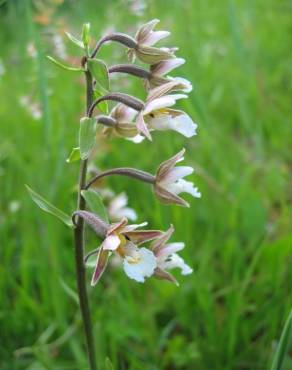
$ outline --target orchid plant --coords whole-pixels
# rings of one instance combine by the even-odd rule
[[[184,149],[160,165],[154,175],[139,169],[124,167],[111,169],[96,173],[88,180],[88,162],[94,158],[94,150],[97,134],[106,138],[114,136],[138,143],[145,139],[152,142],[152,131],[172,130],[188,138],[196,135],[197,126],[185,112],[172,108],[178,99],[185,99],[192,88],[191,83],[185,79],[166,75],[171,71],[184,63],[184,59],[175,57],[176,48],[157,47],[156,43],[168,36],[170,32],[154,30],[159,21],[155,19],[140,27],[134,37],[121,33],[112,33],[101,38],[91,51],[90,44],[90,24],[84,24],[80,41],[67,32],[70,40],[84,51],[80,67],[67,66],[51,57],[47,57],[57,65],[67,70],[84,74],[86,89],[86,116],[81,118],[79,132],[79,145],[72,150],[67,162],[77,161],[81,162],[77,198],[77,208],[71,217],[54,206],[28,187],[30,195],[40,208],[56,216],[73,229],[75,242],[75,255],[77,283],[81,313],[84,325],[89,362],[91,370],[97,369],[86,281],[86,267],[91,265],[88,261],[94,259],[94,268],[90,285],[96,285],[105,271],[111,254],[118,256],[125,273],[129,278],[141,283],[151,276],[178,284],[177,280],[169,271],[178,267],[183,275],[191,274],[192,270],[177,253],[184,248],[184,242],[168,242],[174,231],[172,224],[167,231],[138,229],[147,226],[146,222],[139,224],[128,224],[128,219],[136,220],[137,216],[136,212],[127,206],[127,197],[124,192],[116,197],[113,193],[97,187],[101,178],[117,175],[126,176],[150,184],[158,200],[165,204],[175,204],[188,207],[190,206],[179,194],[186,192],[197,198],[202,196],[193,183],[183,179],[194,171],[192,167],[178,165],[184,158]],[[110,78],[113,73],[122,73],[135,76],[143,80],[146,93],[145,103],[136,97],[122,92],[111,92],[110,87]],[[126,47],[129,59],[132,64],[121,64],[110,66],[96,57],[101,47],[107,42],[116,42]],[[84,239],[85,223],[89,226],[102,241],[98,248],[85,255],[84,248]],[[133,64],[136,59],[150,67],[146,68]],[[115,104],[109,113],[108,102]],[[108,204],[106,208],[102,199]]]

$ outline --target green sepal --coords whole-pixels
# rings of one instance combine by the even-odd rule
[[[109,79],[109,75],[108,70],[106,65],[102,60],[89,58],[87,61],[87,65],[89,70],[96,81],[97,88],[103,92],[107,92],[110,90]]]
[[[67,163],[71,163],[81,159],[80,154],[80,148],[78,147],[74,147],[76,148],[73,148],[69,156],[66,160]]]
[[[78,72],[84,72],[84,69],[80,68],[73,67],[65,65],[59,61],[54,58],[50,56],[46,56],[48,60],[49,59],[52,62],[59,67],[61,67],[61,68],[69,71]]]
[[[71,217],[59,209],[57,208],[46,200],[40,195],[34,191],[27,185],[25,185],[29,194],[34,202],[44,211],[53,215],[59,219],[63,222],[69,227],[73,227],[73,223]]]
[[[97,126],[96,121],[94,118],[87,117],[83,117],[80,121],[79,142],[80,152],[80,156],[82,160],[84,160],[88,158],[91,153],[92,150],[96,140],[96,130]]]
[[[81,193],[91,211],[96,214],[102,219],[106,222],[109,223],[109,221],[106,209],[102,200],[98,192],[92,189],[87,189],[89,190],[82,190]]]

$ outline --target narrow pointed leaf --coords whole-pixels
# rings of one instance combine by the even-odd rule
[[[287,352],[292,349],[292,311],[290,311],[290,313],[283,329],[280,340],[277,347],[276,352],[274,356],[273,362],[271,370],[284,370],[284,364]]]
[[[51,214],[58,218],[66,224],[67,226],[72,227],[73,225],[71,217],[50,203],[46,200],[40,195],[34,191],[27,185],[26,186],[26,187],[32,199],[39,207],[40,208],[46,212]]]
[[[65,32],[66,35],[71,42],[82,49],[84,49],[84,45],[83,42],[79,40],[72,35],[68,32]]]
[[[87,62],[88,68],[89,70],[92,74],[96,81],[97,86],[103,91],[107,93],[110,89],[109,82],[109,77],[108,70],[106,64],[102,61],[98,59],[88,59]]]
[[[62,67],[60,68],[70,71],[77,72],[81,72],[85,71],[81,68],[77,68],[65,65],[59,61],[54,58],[50,56],[47,56],[47,60],[48,59],[52,62],[59,67]]]
[[[94,118],[84,117],[80,120],[79,142],[80,152],[80,156],[82,160],[84,160],[88,158],[92,150],[96,140],[96,126],[97,126],[96,122]]]
[[[73,148],[69,156],[66,160],[67,163],[71,163],[75,161],[80,160],[80,148],[78,147],[74,147],[76,148]]]
[[[82,190],[82,195],[90,209],[90,210],[96,214],[106,222],[109,223],[107,212],[102,200],[100,196],[95,190],[91,189],[87,190]]]

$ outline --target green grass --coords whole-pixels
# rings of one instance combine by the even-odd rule
[[[149,0],[143,18],[132,15],[128,9],[129,1],[110,1],[106,4],[88,0],[80,2],[66,1],[54,10],[49,26],[40,26],[33,22],[36,9],[24,1],[9,1],[0,8],[0,57],[7,71],[0,79],[0,175],[0,219],[1,241],[0,285],[1,295],[0,318],[0,370],[87,369],[82,329],[76,300],[72,234],[61,222],[37,209],[27,194],[24,184],[29,185],[67,213],[74,211],[78,164],[67,164],[65,160],[77,142],[78,122],[84,111],[84,90],[78,77],[55,67],[43,57],[47,54],[53,55],[52,35],[63,21],[66,29],[77,35],[84,21],[91,21],[94,35],[98,38],[105,28],[113,27],[119,31],[132,33],[141,22],[154,18],[161,18],[161,28],[173,30],[169,43],[180,47],[179,55],[188,61],[177,73],[191,80],[195,87],[189,100],[180,105],[199,123],[199,135],[188,141],[173,133],[155,133],[153,144],[144,142],[138,146],[117,139],[101,146],[94,164],[104,169],[116,166],[134,166],[153,172],[157,165],[183,147],[187,149],[186,162],[195,166],[197,171],[193,178],[204,196],[199,200],[190,200],[192,208],[165,207],[156,201],[148,186],[127,179],[113,178],[106,183],[117,191],[127,190],[131,206],[139,212],[139,220],[149,220],[150,226],[166,229],[171,221],[177,229],[173,240],[187,243],[183,255],[196,271],[191,277],[176,276],[181,284],[180,288],[152,279],[142,286],[126,278],[121,270],[109,269],[98,286],[90,290],[99,366],[105,370],[105,358],[110,357],[115,369],[256,370],[270,369],[277,342],[291,307],[291,253],[292,249],[291,216],[291,159],[292,137],[291,114],[291,5],[290,1],[276,2],[271,0],[241,1]],[[18,103],[22,95],[29,95],[42,106],[43,118],[38,122]],[[109,44],[102,49],[101,56],[111,63],[125,59],[124,48]],[[141,86],[137,80],[127,78],[122,91],[137,93],[143,99]],[[32,40],[36,45],[39,55],[33,59],[27,56],[26,47]],[[288,349],[282,370],[291,369],[291,353]],[[68,53],[78,56],[78,51],[66,43]],[[97,247],[91,236],[88,241],[88,249]],[[20,208],[13,212],[16,201]]]

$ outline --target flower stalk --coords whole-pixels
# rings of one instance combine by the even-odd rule
[[[133,168],[129,168],[126,167],[122,168],[117,168],[109,170],[102,172],[97,175],[92,179],[91,179],[85,187],[85,189],[86,189],[90,188],[93,184],[99,180],[104,177],[115,175],[125,176],[129,177],[134,178],[143,182],[154,184],[155,180],[155,176],[154,176],[147,172]]]
[[[76,221],[74,230],[75,250],[75,262],[76,268],[77,288],[81,313],[85,335],[88,358],[90,366],[90,370],[97,370],[97,368],[94,339],[92,328],[92,324],[87,290],[86,281],[86,273],[84,261],[84,218],[78,217]],[[80,168],[78,190],[77,210],[85,210],[85,201],[80,192],[85,188],[88,160],[86,159],[80,161]],[[85,71],[86,87],[86,111],[88,112],[93,100],[93,80],[90,71]]]

